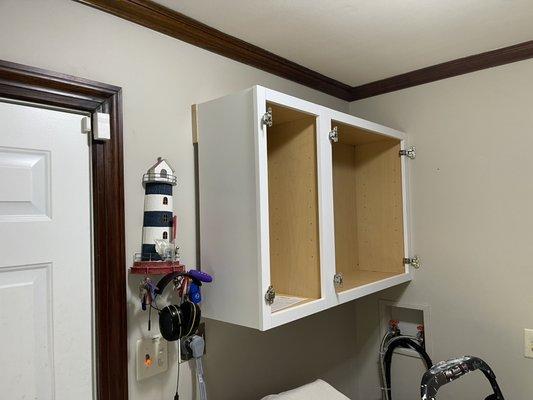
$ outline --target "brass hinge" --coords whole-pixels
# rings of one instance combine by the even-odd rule
[[[411,159],[415,159],[416,157],[416,148],[415,146],[411,146],[406,149],[403,149],[399,151],[399,155],[402,156],[406,156]]]
[[[336,126],[335,125],[329,133],[329,138],[330,142],[335,143],[337,143],[339,140],[338,127]]]
[[[269,286],[265,294],[265,300],[268,305],[272,305],[274,301],[276,295],[274,287],[272,285],[270,286]]]
[[[273,123],[272,111],[271,107],[268,107],[267,111],[263,116],[261,122],[262,120],[262,124],[267,126],[268,127],[272,127]]]
[[[416,255],[412,258],[404,258],[403,262],[407,265],[411,265],[413,268],[418,269],[421,267],[421,260],[419,256],[417,255]]]

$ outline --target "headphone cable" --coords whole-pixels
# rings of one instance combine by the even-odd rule
[[[180,367],[181,361],[180,363],[181,353],[181,340],[182,339],[178,340],[178,347],[179,349],[178,354],[178,358],[177,363],[178,361],[177,370],[177,379],[176,392],[174,398],[174,400],[179,400],[179,394],[180,374]]]

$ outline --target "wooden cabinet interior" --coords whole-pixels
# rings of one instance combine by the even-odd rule
[[[317,129],[316,116],[268,103],[267,107],[272,108],[273,125],[267,129],[267,156],[268,162],[270,266],[271,282],[278,294],[305,298],[309,300],[321,298],[321,292],[318,217],[317,145]]]
[[[337,292],[347,290],[404,273],[404,246],[402,176],[400,150],[400,140],[373,133],[356,127],[332,121],[332,127],[337,126],[339,141],[332,146],[335,244],[336,271],[343,275],[343,284],[337,288]]]

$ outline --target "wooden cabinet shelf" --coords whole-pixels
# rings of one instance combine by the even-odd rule
[[[215,284],[205,288],[204,315],[209,318],[265,330],[409,280],[412,276],[403,258],[409,257],[406,174],[406,158],[399,155],[405,144],[404,133],[258,86],[245,91],[201,104],[197,106],[201,259],[202,269],[215,276]]]

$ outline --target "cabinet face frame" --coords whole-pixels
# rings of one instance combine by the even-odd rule
[[[324,167],[323,158],[329,144],[328,136],[329,128],[324,122],[327,116],[327,108],[275,91],[259,86],[254,86],[254,109],[256,117],[255,131],[256,135],[256,161],[258,213],[260,260],[260,303],[262,307],[262,330],[269,329],[321,311],[333,305],[331,301],[332,297],[331,289],[327,282],[328,278],[331,274],[331,249],[325,239],[329,234],[330,224],[326,217],[328,205],[325,181],[327,181],[327,171]],[[267,109],[267,102],[315,116],[316,120],[316,139],[318,223],[319,257],[321,298],[313,300],[272,313],[271,308],[265,301],[264,296],[271,283],[270,250],[268,164],[267,139],[267,128],[263,125],[261,120]],[[276,114],[273,118],[275,123]]]
[[[215,276],[215,283],[205,287],[204,316],[264,331],[316,313],[326,309],[411,280],[411,270],[406,264],[404,273],[337,293],[333,281],[336,270],[332,144],[329,137],[333,121],[399,140],[401,150],[406,148],[405,136],[402,132],[259,86],[198,105],[197,133],[199,172],[199,198],[202,268]],[[320,274],[320,297],[273,313],[264,296],[272,282],[270,259],[269,167],[268,132],[262,121],[268,105],[278,106],[315,117],[318,243]],[[410,246],[410,228],[407,168],[411,160],[401,157],[401,168],[404,253],[406,257],[413,257]],[[220,191],[230,186],[231,196],[220,196]],[[273,121],[276,125],[277,107],[273,107]],[[234,231],[226,227],[238,225]],[[237,215],[243,216],[236,222]],[[235,196],[242,189],[243,193]]]
[[[335,232],[333,222],[328,240],[333,251],[333,257],[332,261],[333,271],[328,278],[328,284],[333,288],[334,296],[338,305],[412,280],[412,272],[409,265],[405,265],[405,269],[404,273],[381,280],[353,288],[342,291],[336,292],[333,282],[333,277],[336,272],[335,249]],[[406,136],[403,132],[350,115],[332,110],[329,110],[329,114],[326,122],[330,130],[333,121],[359,128],[388,137],[400,140],[400,149],[407,149]],[[400,161],[401,165],[402,195],[404,250],[405,257],[412,257],[410,234],[411,230],[409,190],[408,183],[408,161],[407,157],[401,157]],[[328,213],[326,217],[330,221],[334,221],[333,178],[333,164],[332,147],[330,143],[325,156],[326,165],[329,170],[327,186],[332,189],[328,191],[330,195]]]

